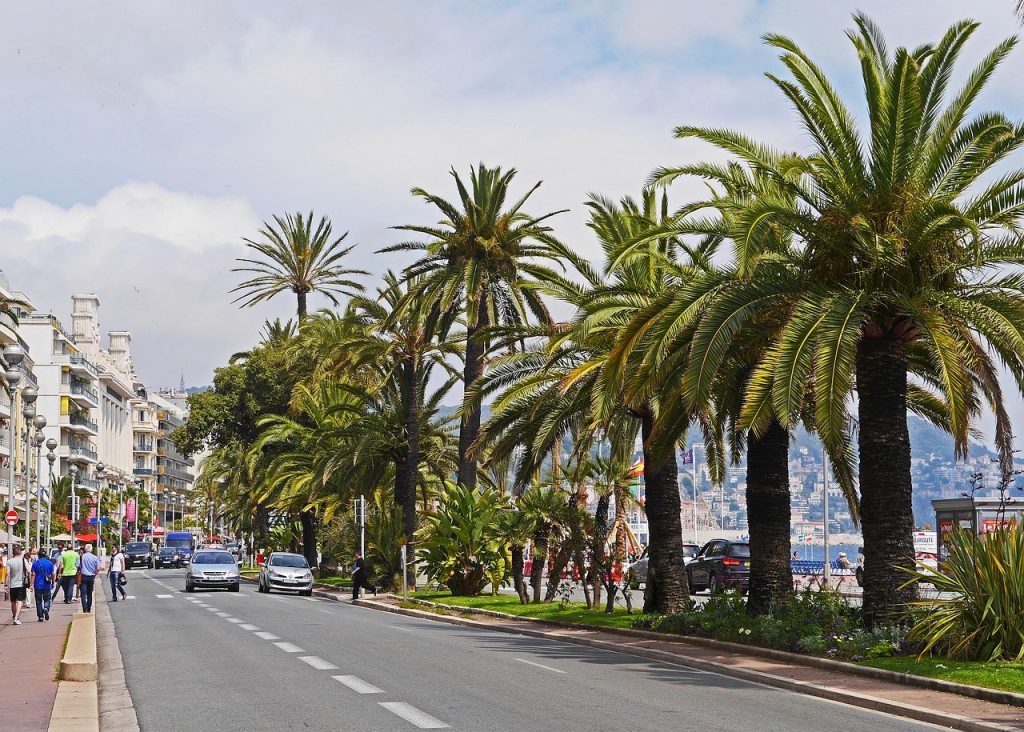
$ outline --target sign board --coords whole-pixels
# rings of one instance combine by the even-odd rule
[[[12,526],[16,525],[20,519],[18,513],[13,509],[5,513],[5,521],[7,525]]]
[[[1012,528],[1016,526],[1016,519],[982,519],[981,531],[982,535],[1006,528]]]
[[[938,548],[937,534],[933,531],[914,531],[914,541],[915,553],[920,554],[937,554]]]

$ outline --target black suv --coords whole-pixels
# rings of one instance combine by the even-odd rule
[[[156,568],[177,568],[183,565],[175,547],[161,547],[156,555],[155,564]]]
[[[147,542],[133,542],[125,545],[124,549],[125,559],[125,568],[130,569],[139,566],[153,568],[152,546]]]
[[[735,588],[744,592],[748,589],[750,569],[750,548],[748,542],[723,539],[715,539],[702,546],[697,556],[686,568],[691,592],[698,592],[706,589],[713,593],[720,588],[727,587]]]

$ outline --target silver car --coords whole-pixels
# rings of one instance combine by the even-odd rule
[[[269,593],[272,589],[298,591],[300,595],[312,596],[313,577],[308,563],[303,555],[283,552],[272,552],[261,569],[258,585],[258,591],[262,593]]]
[[[228,552],[222,549],[196,550],[186,568],[185,588],[186,592],[192,592],[196,589],[206,587],[226,588],[234,592],[239,592],[240,578],[239,566],[234,557]]]
[[[645,552],[644,556],[632,564],[627,569],[627,575],[630,589],[641,589],[646,586],[649,558]],[[684,542],[682,546],[684,566],[693,562],[699,552],[700,547],[695,543]]]

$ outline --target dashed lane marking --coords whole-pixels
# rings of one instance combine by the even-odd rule
[[[284,641],[274,643],[275,646],[284,651],[288,653],[300,653],[305,651],[298,646],[289,642],[282,642]]]
[[[398,626],[391,625],[388,627],[390,627],[394,629],[406,632],[413,632],[413,628]]]
[[[226,620],[231,623],[240,624],[243,622],[241,619],[233,617],[227,617]]]
[[[404,702],[380,702],[379,705],[411,723],[415,726],[422,729],[433,729],[448,728],[448,725],[418,709]]]
[[[158,594],[157,593],[156,598],[161,599],[169,599],[173,597],[173,595],[167,594]]]
[[[230,613],[224,612],[216,612],[215,614],[219,617],[225,618],[230,617]]]
[[[514,660],[537,667],[548,670],[553,672],[563,674],[567,672],[554,668],[541,664],[524,659],[519,658],[515,658]]]
[[[265,631],[260,631],[253,634],[262,639],[267,640],[279,640],[279,636],[273,634]]]
[[[317,656],[303,656],[298,659],[318,670],[337,670],[337,666]]]
[[[384,693],[383,690],[363,680],[356,676],[350,675],[338,675],[331,677],[347,687],[359,694],[371,694]]]
[[[238,626],[238,627],[244,630],[249,631],[256,631],[260,629],[256,626],[251,624],[242,624]]]

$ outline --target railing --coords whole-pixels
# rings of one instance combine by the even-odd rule
[[[134,451],[141,452],[152,452],[154,448],[153,442],[139,442],[134,444]]]
[[[99,458],[96,450],[90,448],[82,445],[69,445],[69,453],[73,455],[83,455],[95,461]]]
[[[73,425],[81,426],[89,428],[94,432],[98,432],[98,427],[97,423],[90,420],[89,419],[76,414],[69,415],[70,423]]]
[[[98,371],[96,366],[83,356],[80,354],[71,353],[69,356],[71,364],[84,366],[88,370],[95,375],[98,375]]]
[[[38,383],[37,378],[33,372],[24,367],[21,368],[21,372],[26,381],[32,384],[33,386],[38,387]]]
[[[150,468],[133,468],[133,474],[136,475],[146,476],[150,476],[154,475],[154,470]]]
[[[93,479],[80,477],[76,479],[76,485],[79,486],[92,489],[98,489],[100,486],[100,482]]]
[[[97,392],[83,385],[73,383],[70,388],[71,394],[77,394],[91,397],[94,402],[98,402],[99,397]]]

